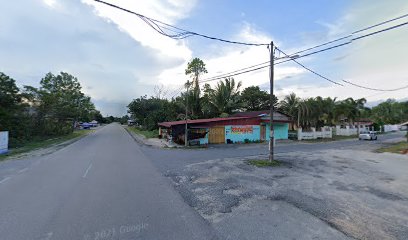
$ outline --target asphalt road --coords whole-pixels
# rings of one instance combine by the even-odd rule
[[[209,224],[190,207],[183,200],[167,180],[156,169],[141,151],[139,147],[122,127],[116,124],[111,124],[84,138],[52,154],[31,159],[6,161],[0,164],[0,169],[5,168],[0,178],[0,239],[9,240],[50,240],[54,239],[65,240],[146,239],[215,239],[214,232]],[[21,164],[22,160],[31,164]]]
[[[142,150],[150,160],[151,159],[155,166],[164,173],[168,171],[176,171],[181,169],[188,164],[197,163],[215,159],[265,155],[265,156],[269,153],[268,144],[247,144],[243,145],[215,145],[205,149],[160,149],[143,145]],[[396,141],[404,141],[404,136],[405,132],[399,132],[380,135],[378,135],[378,141],[373,141],[350,139],[337,141],[316,143],[299,142],[289,143],[277,143],[275,149],[276,158],[279,158],[279,153],[298,152],[313,152],[332,149],[343,149],[350,150],[354,149],[359,150],[374,150]]]

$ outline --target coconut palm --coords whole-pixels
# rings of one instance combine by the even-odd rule
[[[290,115],[294,121],[298,123],[298,127],[299,125],[299,121],[300,113],[299,104],[300,98],[296,96],[295,92],[285,96],[280,102],[278,106],[278,108],[286,114]],[[293,124],[292,126],[292,130],[294,130],[293,128]]]
[[[210,104],[216,109],[218,116],[224,113],[229,114],[235,110],[239,108],[239,98],[240,94],[239,89],[241,86],[241,82],[235,83],[235,80],[232,78],[226,78],[225,81],[221,81],[217,83],[217,85],[213,91],[208,91],[209,97],[208,99]]]
[[[335,110],[335,114],[338,120],[345,120],[347,119],[348,124],[353,124],[357,117],[358,118],[361,114],[361,112],[365,109],[364,104],[366,103],[366,99],[364,98],[359,99],[355,100],[354,99],[350,97],[342,101],[337,104]]]

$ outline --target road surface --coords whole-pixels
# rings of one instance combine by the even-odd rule
[[[268,144],[237,144],[233,145],[213,145],[206,149],[191,149],[187,150],[183,149],[160,149],[148,146],[144,146],[141,148],[148,158],[151,159],[155,166],[164,173],[168,171],[176,171],[181,169],[185,166],[190,164],[202,162],[215,159],[265,155],[265,158],[269,152],[268,148]],[[280,143],[278,142],[275,148],[275,155],[278,159],[280,153],[297,152],[311,152],[322,151],[332,149],[343,150],[365,150],[372,151],[393,142],[404,141],[405,137],[404,136],[405,132],[397,132],[388,134],[378,135],[378,141],[372,141],[352,139],[328,142],[308,143],[304,141],[300,142],[286,143]]]
[[[7,161],[10,166],[14,164],[19,165],[19,161],[31,162],[23,168],[19,167],[10,168],[0,176],[0,239],[9,240],[50,240],[55,239],[62,240],[149,239],[189,239],[215,239],[214,232],[209,224],[187,205],[166,179],[156,170],[140,150],[138,146],[123,128],[117,124],[111,124],[74,143],[52,154],[32,159]]]

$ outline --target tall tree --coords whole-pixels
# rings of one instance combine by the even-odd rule
[[[361,116],[361,112],[365,109],[364,104],[366,103],[366,99],[364,98],[359,99],[355,100],[353,98],[349,97],[349,98],[339,102],[336,106],[335,110],[336,118],[343,121],[348,120],[346,121],[350,124],[354,124],[354,122],[357,118]]]
[[[244,89],[241,94],[241,101],[243,109],[247,111],[254,111],[265,110],[269,108],[270,97],[268,93],[266,91],[262,91],[259,86],[251,86]]]
[[[381,125],[384,124],[395,124],[402,123],[408,121],[408,101],[402,102],[398,102],[393,99],[388,99],[387,101],[383,102],[376,106],[372,108],[371,113],[373,118],[377,123]]]
[[[25,110],[27,105],[22,102],[22,97],[16,84],[15,80],[11,78],[4,73],[0,72],[0,131],[9,131],[10,141],[10,146],[16,146],[21,142],[29,138],[29,134],[31,129],[29,125],[29,120]]]
[[[95,111],[95,107],[91,101],[90,97],[87,97],[81,90],[81,86],[77,78],[65,72],[61,72],[60,74],[56,75],[49,73],[40,81],[40,88],[36,88],[29,86],[25,86],[25,91],[24,95],[31,106],[35,108],[35,113],[37,121],[37,134],[44,135],[57,135],[69,133],[73,130],[73,123],[76,121],[90,121]]]
[[[149,98],[146,96],[142,96],[133,100],[128,106],[128,113],[130,113],[132,118],[136,120],[143,128],[150,130],[158,128],[157,123],[167,121],[176,120],[180,113],[183,113],[183,107],[185,106],[180,106],[179,102],[174,100],[170,101],[166,99],[161,99],[153,97]]]
[[[300,119],[298,119],[301,109],[299,109],[300,105],[299,106],[300,99],[301,98],[297,97],[295,93],[290,93],[290,94],[285,96],[280,102],[279,105],[279,109],[283,111],[285,113],[291,116],[292,118],[295,122],[299,122]],[[293,129],[293,124],[292,126],[292,131]]]
[[[235,110],[239,109],[239,101],[240,93],[239,89],[241,86],[241,82],[235,83],[235,80],[232,78],[227,78],[223,81],[218,82],[216,88],[211,92],[209,100],[212,105],[216,110],[218,115],[224,114],[223,115],[232,113]]]
[[[194,115],[200,115],[201,113],[200,94],[199,79],[200,75],[207,73],[206,65],[205,64],[202,60],[198,58],[194,58],[191,62],[189,62],[186,69],[185,70],[185,74],[190,76],[191,78],[192,76],[192,84],[191,89],[187,97],[189,97],[189,107],[191,110],[191,114]]]

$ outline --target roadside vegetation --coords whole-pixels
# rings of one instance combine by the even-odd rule
[[[304,129],[309,129],[314,126],[317,129],[324,126],[333,126],[339,123],[347,124],[351,124],[360,119],[368,119],[374,122],[374,127],[376,131],[380,131],[379,127],[385,124],[398,124],[408,120],[408,101],[402,102],[398,102],[392,99],[389,99],[372,108],[366,107],[366,98],[357,99],[349,98],[342,100],[337,100],[337,98],[323,98],[319,96],[317,97],[304,99],[298,98],[294,92],[282,98],[284,99],[279,103],[278,108],[291,116],[295,123]]]
[[[36,150],[53,146],[58,145],[71,140],[78,139],[94,131],[92,130],[77,130],[69,134],[57,137],[52,138],[48,138],[36,137],[25,143],[24,146],[12,148],[8,153],[0,155],[0,161],[4,160],[9,157],[18,155],[35,150]]]
[[[308,140],[306,139],[302,140],[302,142],[311,143],[328,142],[336,141],[341,140],[354,139],[358,139],[358,136],[356,135],[347,136],[333,135],[332,138],[324,138],[312,139]]]
[[[282,165],[280,164],[282,163],[276,160],[271,161],[267,160],[255,159],[253,159],[246,162],[250,165],[252,165],[258,167],[274,167]]]
[[[390,146],[378,149],[377,151],[380,152],[400,153],[401,154],[408,154],[408,142],[399,142],[401,143],[397,143],[393,144]]]
[[[133,132],[140,135],[144,136],[146,138],[156,138],[160,135],[159,134],[158,130],[144,130],[138,127],[134,126],[130,126],[126,128]]]
[[[45,140],[72,136],[74,129],[74,124],[79,121],[88,122],[94,119],[103,123],[103,118],[100,112],[96,109],[89,96],[87,96],[82,92],[82,88],[77,78],[67,73],[63,72],[57,75],[50,73],[46,74],[41,80],[38,87],[29,86],[17,87],[16,81],[5,74],[0,72],[0,131],[9,131],[9,148],[17,148],[28,147]]]
[[[188,119],[210,118],[217,117],[226,117],[238,111],[251,111],[266,110],[270,108],[270,100],[269,93],[263,90],[258,86],[252,86],[242,89],[241,82],[237,82],[231,77],[225,78],[214,85],[206,84],[199,86],[199,78],[207,72],[205,63],[200,58],[194,58],[187,66],[185,73],[191,80],[186,83],[184,87],[170,94],[164,87],[155,87],[155,95],[150,97],[146,95],[135,99],[128,105],[128,111],[133,119],[145,130],[156,130],[159,122],[182,120],[186,118],[186,105],[188,101]],[[329,97],[324,98],[319,96],[303,99],[292,93],[279,100],[275,96],[272,103],[276,109],[291,116],[294,123],[289,130],[294,130],[296,125],[307,131],[313,127],[318,129],[324,126],[333,126],[337,124],[351,124],[360,119],[369,119],[374,122],[374,128],[378,131],[380,126],[387,124],[397,124],[408,120],[408,101],[400,102],[390,99],[372,108],[366,107],[366,98],[354,99],[350,97],[342,100]]]

